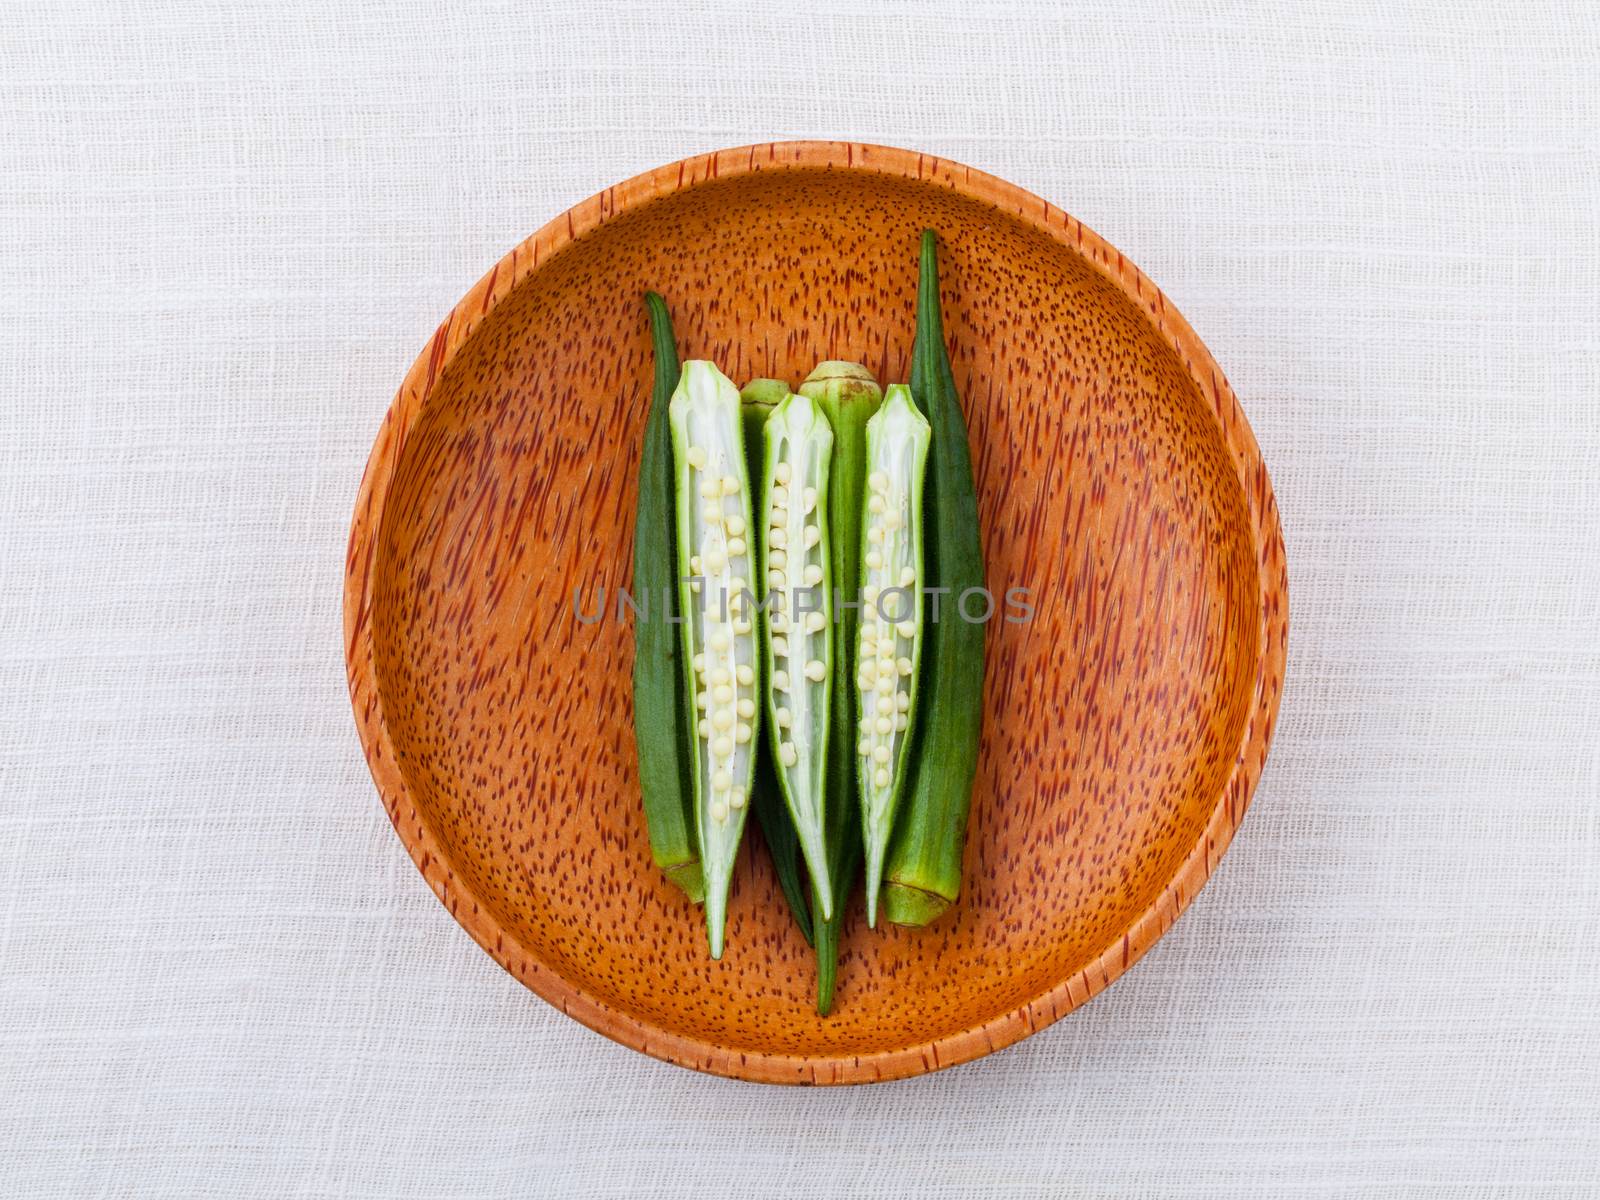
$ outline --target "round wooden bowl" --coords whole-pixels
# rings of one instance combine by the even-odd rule
[[[380,431],[359,492],[346,566],[345,627],[350,692],[370,768],[400,837],[441,901],[486,951],[538,995],[603,1035],[676,1064],[756,1081],[844,1084],[909,1076],[979,1057],[1049,1025],[1117,979],[1174,921],[1213,871],[1243,815],[1266,754],[1279,698],[1287,635],[1285,558],[1273,492],[1247,422],[1215,361],[1163,294],[1115,249],[1064,212],[1001,180],[925,154],[858,144],[803,142],[746,147],[685,160],[616,185],[558,217],[496,264],[446,318],[405,379]],[[868,929],[859,911],[847,922],[834,1015],[815,1015],[813,956],[789,919],[757,832],[748,837],[734,886],[725,959],[708,958],[701,915],[651,864],[639,793],[631,721],[631,623],[614,615],[590,625],[576,619],[573,589],[583,589],[585,615],[630,582],[636,470],[653,377],[642,292],[655,288],[668,298],[684,356],[715,359],[730,376],[802,379],[820,359],[861,360],[885,383],[906,379],[912,338],[919,230],[939,230],[946,326],[975,456],[989,589],[1030,588],[1033,620],[989,625],[984,732],[959,906],[928,929]]]

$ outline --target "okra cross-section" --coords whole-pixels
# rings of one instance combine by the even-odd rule
[[[691,742],[697,835],[705,879],[708,938],[713,959],[722,954],[729,887],[748,808],[759,722],[760,670],[756,631],[752,512],[738,389],[712,363],[688,360],[669,407],[676,471],[676,510],[684,655],[690,666],[685,682],[692,699],[695,728]]]
[[[832,898],[824,836],[826,772],[833,665],[832,581],[826,505],[833,434],[825,416],[812,400],[789,393],[766,419],[762,507],[762,552],[766,570],[766,639],[770,743],[781,790],[792,817],[824,920],[832,918]]]
[[[905,385],[892,385],[866,428],[867,485],[862,518],[862,588],[857,663],[859,729],[857,752],[866,865],[866,893],[869,924],[874,924],[884,861],[905,776],[915,710],[922,632],[922,492],[931,431]]]

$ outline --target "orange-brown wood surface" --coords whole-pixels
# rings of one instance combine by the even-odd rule
[[[1283,544],[1270,482],[1235,397],[1204,346],[1145,276],[1074,218],[1003,181],[930,156],[856,143],[776,143],[693,158],[614,186],[556,219],[504,258],[451,312],[407,376],[378,436],[359,494],[346,567],[345,632],[350,688],[363,745],[387,811],[419,868],[458,922],[520,981],[574,1018],[629,1046],[685,1066],[758,1081],[833,1083],[902,1077],[969,1060],[1035,1032],[1104,989],[1170,926],[1212,872],[1243,815],[1266,754],[1280,692],[1288,628]],[[738,382],[761,375],[800,381],[819,359],[858,359],[886,384],[908,375],[920,231],[939,230],[947,335],[971,433],[990,590],[1032,589],[1033,621],[989,625],[985,723],[960,903],[931,928],[868,930],[859,911],[847,922],[834,1015],[813,1012],[813,955],[791,923],[756,832],[748,838],[734,886],[725,959],[709,960],[700,913],[650,863],[631,724],[631,623],[615,618],[614,591],[629,584],[636,467],[653,378],[641,293],[654,288],[668,299],[684,357],[712,358]],[[583,588],[587,616],[604,587],[608,619],[585,625],[574,616],[573,588]]]

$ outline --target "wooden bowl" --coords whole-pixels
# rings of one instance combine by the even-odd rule
[[[1003,181],[929,155],[860,144],[800,142],[747,147],[685,160],[616,185],[558,217],[500,261],[448,315],[405,379],[378,435],[358,497],[347,561],[345,628],[350,691],[370,768],[398,833],[435,893],[481,946],[534,992],[606,1037],[676,1064],[753,1081],[839,1083],[901,1078],[973,1059],[1045,1027],[1117,979],[1174,921],[1215,868],[1243,814],[1264,761],[1280,693],[1287,629],[1284,549],[1271,485],[1246,420],[1213,358],[1159,290],[1116,250],[1061,210]],[[989,625],[985,726],[960,905],[930,928],[868,930],[859,913],[846,925],[834,1016],[813,1013],[813,956],[789,920],[757,833],[749,836],[734,884],[725,959],[708,958],[701,915],[651,865],[639,794],[631,720],[631,626],[626,619],[580,624],[573,603],[629,584],[636,467],[650,394],[652,360],[640,294],[654,288],[667,296],[685,357],[713,358],[733,377],[803,378],[819,359],[858,359],[886,383],[907,377],[920,229],[940,231],[946,323],[976,464],[990,590],[1032,589],[1034,619]]]

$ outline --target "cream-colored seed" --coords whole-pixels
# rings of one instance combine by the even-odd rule
[[[770,567],[775,571],[782,571],[787,565],[787,557],[784,549],[774,548],[769,553],[767,561]]]
[[[774,655],[778,657],[787,657],[789,650],[787,638],[782,635],[775,635],[772,639],[772,647]]]
[[[900,511],[892,510],[885,513],[883,519],[883,526],[885,530],[892,531],[898,530],[904,522]]]
[[[732,754],[734,745],[733,740],[725,734],[716,738],[712,743],[713,753],[718,757],[726,758]]]
[[[869,474],[868,481],[869,487],[876,492],[883,492],[887,490],[889,481],[885,473],[881,471],[874,471]]]
[[[693,469],[703,470],[707,464],[708,458],[707,453],[704,448],[697,446],[692,446],[687,450],[686,457],[688,463]]]
[[[884,539],[884,533],[883,529],[877,526],[868,527],[867,536],[869,542],[875,544],[881,544]]]
[[[905,640],[909,641],[914,639],[916,634],[916,623],[910,619],[899,622],[896,628],[899,637]]]
[[[746,527],[744,517],[737,512],[727,517],[725,524],[727,531],[730,536],[738,537],[744,534]]]
[[[819,660],[812,660],[806,664],[804,673],[808,679],[814,682],[820,682],[826,677],[826,666]]]
[[[902,569],[899,580],[900,587],[908,587],[912,585],[916,582],[916,571],[912,566],[907,566]]]
[[[696,700],[696,704],[699,709],[704,710],[709,709],[709,696],[704,690],[697,692]]]
[[[787,545],[787,534],[785,529],[781,527],[774,527],[769,534],[769,544],[775,551],[786,549]]]
[[[784,766],[793,766],[797,762],[798,754],[795,745],[791,742],[781,742],[779,749],[779,757]]]
[[[781,728],[786,728],[790,726],[792,721],[792,715],[790,711],[787,707],[781,706],[776,708],[774,717],[776,725]]]
[[[893,727],[893,723],[891,719],[887,717],[878,717],[875,721],[875,729],[878,734],[883,735],[890,733]]]
[[[746,619],[736,619],[733,623],[733,627],[735,634],[744,635],[751,633],[752,628],[751,622]]]
[[[715,685],[725,685],[730,683],[732,677],[730,672],[725,666],[720,666],[711,671],[711,682]]]
[[[751,727],[747,724],[739,723],[735,730],[735,741],[741,744],[748,743],[752,735]]]
[[[909,721],[909,717],[907,713],[902,712],[897,714],[894,719],[893,728],[897,731],[905,731],[908,727]]]
[[[891,675],[884,673],[877,678],[875,686],[877,691],[882,694],[891,694],[895,687],[895,683],[894,679]]]
[[[777,484],[784,485],[788,484],[791,478],[791,469],[788,463],[780,461],[774,465],[774,479]]]
[[[789,499],[789,494],[786,487],[779,483],[772,488],[770,495],[771,504],[775,509],[786,507]]]
[[[730,475],[726,475],[721,478],[720,490],[723,495],[733,495],[738,493],[739,489],[739,482],[736,477]]]
[[[869,682],[863,686],[871,688],[871,681],[875,680],[879,669],[876,661],[871,658],[863,658],[860,664],[860,676]]]
[[[711,723],[714,729],[720,732],[724,732],[733,727],[734,721],[734,715],[730,710],[723,708],[716,711],[711,717]]]
[[[692,661],[693,668],[697,675],[704,675],[706,668],[705,657],[703,653],[698,653],[693,656]]]
[[[711,506],[704,509],[702,514],[702,518],[705,524],[709,527],[715,527],[721,524],[723,517],[721,506]]]
[[[727,819],[728,811],[727,805],[721,802],[717,802],[712,805],[711,812],[714,819],[718,822],[723,822]]]
[[[785,581],[784,571],[773,569],[768,571],[768,583],[771,588],[781,588]]]
[[[881,715],[891,715],[894,710],[894,701],[891,696],[883,694],[879,694],[876,699],[875,706],[877,712]]]
[[[881,637],[876,640],[875,647],[877,654],[881,657],[893,657],[895,648],[895,640],[891,637]]]
[[[700,574],[703,569],[702,558],[698,555],[692,555],[689,561],[690,571],[694,574]]]
[[[907,676],[911,675],[914,668],[911,659],[907,657],[901,657],[896,664],[898,673],[903,676]]]
[[[781,670],[776,670],[773,674],[772,684],[774,688],[780,691],[787,691],[790,685],[789,681],[788,672]]]
[[[698,579],[690,583],[691,592],[697,595],[701,593],[702,589],[702,584]]]
[[[733,702],[734,694],[733,688],[725,684],[714,688],[712,692],[712,698],[718,705],[723,705]]]
[[[876,550],[871,550],[866,555],[864,560],[866,565],[869,569],[878,569],[882,567],[883,561],[881,553]]]
[[[727,567],[727,557],[721,547],[708,547],[703,557],[705,572],[710,575],[717,575]]]
[[[744,808],[746,801],[745,795],[741,792],[735,792],[730,799],[731,806],[736,810]]]
[[[753,668],[747,664],[740,664],[737,668],[736,677],[740,686],[751,686],[754,676]]]
[[[904,712],[908,711],[910,704],[910,698],[909,693],[903,691],[896,694],[895,699],[895,706],[899,711]]]
[[[701,482],[699,489],[700,495],[706,499],[716,499],[720,494],[720,486],[717,480],[712,478],[707,478]]]
[[[803,576],[806,586],[817,586],[822,582],[824,575],[823,569],[820,564],[813,563],[806,565]]]
[[[858,754],[864,757],[868,755],[870,751],[870,744],[868,740],[864,738],[858,741]]]
[[[710,736],[710,722],[704,717],[697,719],[696,730],[699,737],[704,738]]]
[[[889,761],[890,755],[888,747],[880,744],[873,749],[872,756],[875,762],[881,765]]]
[[[857,684],[860,689],[864,691],[868,691],[872,689],[874,681],[870,675],[864,673],[857,676]]]
[[[708,638],[708,643],[712,650],[721,653],[728,650],[731,644],[731,639],[729,634],[726,630],[719,628]]]
[[[754,717],[755,709],[755,704],[749,697],[738,699],[736,706],[737,715],[743,720],[747,721]]]
[[[827,622],[824,614],[819,611],[813,611],[808,613],[806,617],[805,628],[810,632],[816,632],[820,631],[825,627]]]
[[[880,767],[874,772],[873,782],[878,788],[887,787],[890,781],[890,773],[886,767]]]
[[[781,593],[773,593],[778,597],[771,609],[769,615],[769,624],[774,631],[781,631],[788,627],[788,617],[782,606]]]
[[[817,525],[806,525],[804,529],[803,539],[805,547],[808,549],[816,546],[820,540],[820,531]]]
[[[736,537],[731,537],[728,542],[727,547],[727,553],[729,557],[736,557],[744,555],[747,549],[746,544],[742,538]]]
[[[728,791],[732,785],[732,776],[727,770],[719,770],[713,773],[711,782],[714,791],[723,792]]]
[[[813,487],[809,487],[804,488],[803,497],[804,510],[809,513],[815,508],[818,498],[817,490]]]
[[[875,514],[883,513],[886,507],[883,497],[879,495],[873,495],[869,497],[867,504],[868,511]]]

